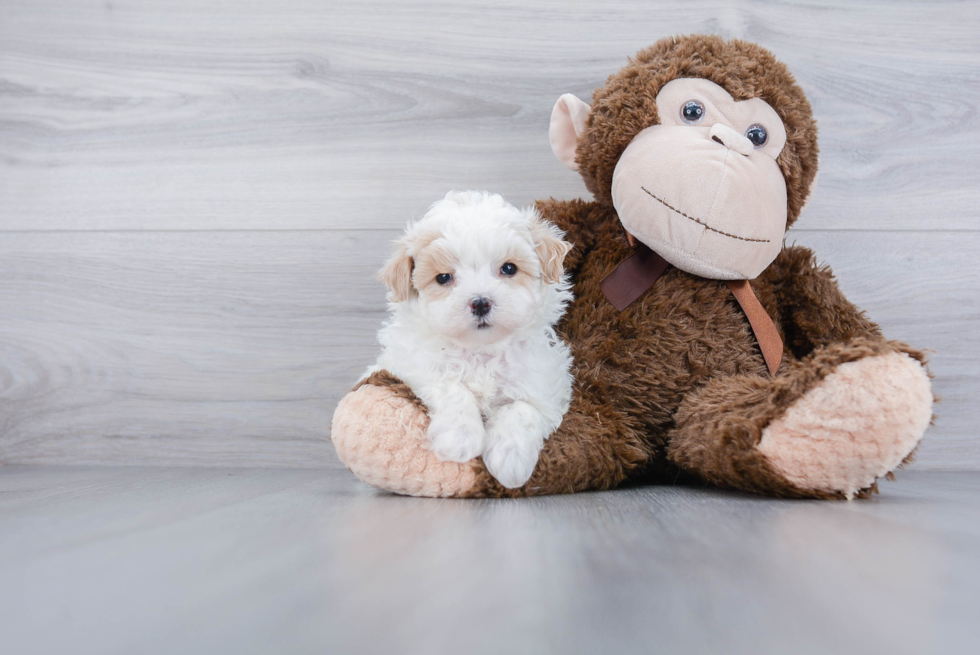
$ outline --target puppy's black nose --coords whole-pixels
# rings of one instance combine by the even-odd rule
[[[471,310],[476,317],[481,318],[487,315],[490,311],[492,304],[490,299],[483,297],[479,297],[472,300],[470,304]]]

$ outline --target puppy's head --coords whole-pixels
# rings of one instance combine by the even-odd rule
[[[389,300],[395,303],[412,302],[434,331],[463,345],[484,345],[496,342],[519,330],[541,322],[547,313],[546,291],[561,281],[563,271],[562,262],[571,245],[562,240],[562,231],[543,220],[533,207],[519,209],[509,204],[498,194],[471,192],[452,192],[432,206],[425,216],[411,224],[379,276],[389,289]]]

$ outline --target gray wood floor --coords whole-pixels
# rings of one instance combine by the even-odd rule
[[[455,501],[396,497],[373,490],[342,470],[312,470],[9,466],[0,468],[0,627],[4,653],[367,653],[970,653],[980,635],[980,472],[906,472],[869,502],[776,501],[707,489],[656,487],[514,501]]]
[[[300,467],[331,466],[330,446],[324,440],[333,406],[375,354],[374,332],[383,314],[383,289],[372,278],[401,225],[451,188],[489,188],[520,204],[537,198],[586,196],[582,183],[553,158],[546,137],[552,103],[564,91],[585,98],[632,54],[661,36],[710,31],[761,42],[788,63],[811,99],[821,130],[822,171],[814,199],[789,239],[812,246],[837,272],[844,290],[893,336],[933,350],[939,420],[925,440],[917,465],[924,469],[980,469],[978,438],[980,254],[980,2],[778,2],[768,0],[569,3],[269,0],[233,4],[195,0],[0,0],[0,462]]]

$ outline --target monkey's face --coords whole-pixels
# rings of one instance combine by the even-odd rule
[[[716,279],[753,279],[778,255],[787,220],[787,197],[785,181],[776,160],[786,142],[786,131],[776,111],[758,97],[737,102],[720,86],[705,79],[674,79],[662,87],[655,101],[661,124],[648,127],[635,136],[620,157],[612,178],[612,201],[626,230],[678,268],[700,276]]]
[[[598,203],[614,205],[625,229],[683,271],[719,279],[755,278],[779,253],[786,228],[797,220],[811,192],[818,166],[817,130],[809,103],[786,66],[767,50],[755,44],[706,34],[664,38],[643,50],[593,94],[594,108],[569,93],[560,97],[553,110],[549,132],[552,148],[562,163],[579,172]]]

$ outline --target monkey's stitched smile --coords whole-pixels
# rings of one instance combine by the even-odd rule
[[[699,219],[689,215],[675,208],[642,186],[640,188],[651,197],[672,211],[696,223],[713,232],[735,239],[749,242],[770,243],[770,239],[760,239],[748,238],[730,234],[714,228]]]

